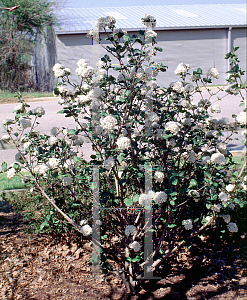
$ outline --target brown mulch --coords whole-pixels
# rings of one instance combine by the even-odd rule
[[[25,223],[22,217],[12,211],[7,204],[0,207],[0,299],[48,300],[49,299],[62,300],[78,299],[82,300],[105,299],[128,299],[132,300],[143,299],[182,299],[190,300],[209,299],[230,299],[243,300],[247,298],[247,247],[243,246],[241,251],[234,245],[211,245],[208,241],[199,243],[199,247],[192,247],[189,251],[185,249],[175,258],[163,267],[158,276],[162,279],[152,280],[143,284],[136,295],[128,294],[120,280],[113,274],[103,275],[99,278],[93,278],[89,261],[91,257],[91,246],[89,242],[82,247],[78,247],[76,243],[68,245],[64,242],[57,242],[50,236],[34,234],[30,240],[24,230]],[[245,245],[245,237],[238,244]]]

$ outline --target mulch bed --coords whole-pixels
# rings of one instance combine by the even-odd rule
[[[226,244],[212,242],[202,240],[197,247],[193,245],[190,250],[185,249],[165,265],[157,275],[163,279],[152,280],[143,284],[136,295],[128,294],[120,280],[114,274],[103,275],[98,278],[93,278],[89,261],[91,257],[91,244],[87,243],[81,248],[75,243],[57,242],[51,236],[34,234],[30,240],[24,230],[25,222],[22,216],[17,214],[6,204],[0,208],[0,299],[51,300],[70,300],[78,299],[82,300],[105,299],[128,299],[132,300],[143,299],[182,299],[190,300],[209,299],[234,299],[238,300],[247,298],[247,244],[244,235],[241,240]]]

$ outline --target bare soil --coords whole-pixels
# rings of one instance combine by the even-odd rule
[[[143,299],[147,300],[156,299],[184,299],[188,300],[211,299],[225,299],[243,300],[247,299],[247,246],[245,237],[228,244],[212,243],[208,240],[199,242],[199,246],[193,246],[189,251],[185,249],[176,257],[166,264],[157,276],[163,278],[146,282],[141,286],[136,295],[128,294],[120,280],[114,274],[103,275],[99,278],[93,278],[89,261],[91,254],[91,246],[89,242],[80,247],[75,243],[68,244],[64,241],[55,241],[51,236],[34,234],[30,240],[24,230],[25,222],[22,216],[15,213],[6,203],[0,207],[0,299],[51,300],[71,300],[78,299],[82,300],[105,299],[128,299],[132,300]]]

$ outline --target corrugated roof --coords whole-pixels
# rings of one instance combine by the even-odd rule
[[[144,28],[144,26],[141,22],[141,18],[146,14],[151,14],[156,18],[157,22],[155,30],[164,29],[207,27],[238,26],[246,26],[246,19],[247,15],[246,4],[211,4],[201,5],[163,5],[141,6],[119,7],[80,8],[67,8],[56,12],[59,22],[59,27],[55,29],[57,34],[87,32],[88,30],[93,29],[97,18],[108,15],[113,16],[117,20],[116,25],[119,28],[124,28],[129,30]]]

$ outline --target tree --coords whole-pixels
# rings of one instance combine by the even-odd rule
[[[40,0],[19,0],[18,3],[14,0],[1,0],[0,5],[2,7],[10,8],[20,4],[18,9],[6,11],[2,11],[0,21],[0,88],[14,91],[22,89],[26,89],[32,87],[31,61],[33,50],[37,40],[38,35],[41,34],[45,26],[51,26],[55,20],[53,12],[54,5],[54,1]]]

